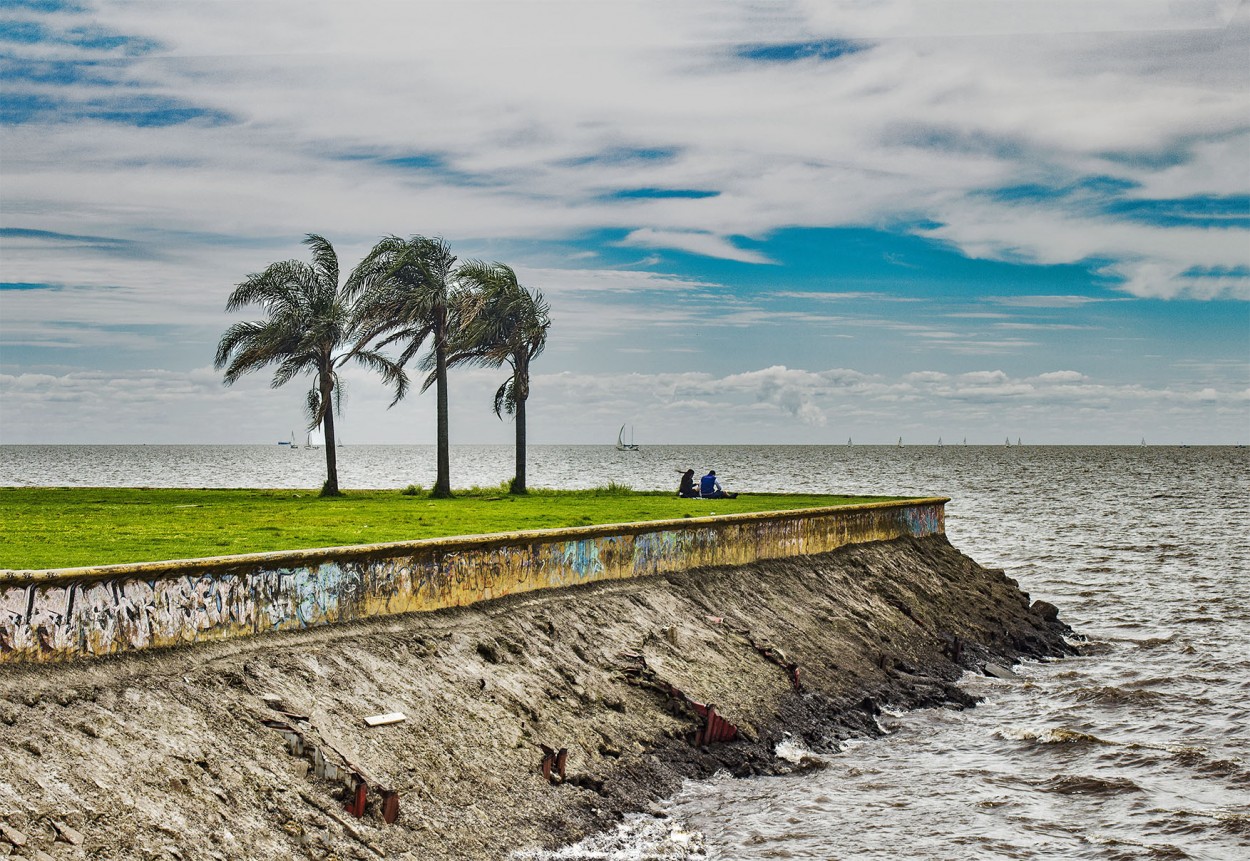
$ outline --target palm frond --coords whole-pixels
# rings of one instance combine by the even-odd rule
[[[346,401],[348,384],[338,373],[331,372],[332,378],[332,385],[331,389],[334,405],[334,411],[336,415],[342,415],[342,405]],[[332,441],[327,440],[327,445],[332,444]]]
[[[336,253],[331,243],[321,235],[310,233],[303,242],[310,247],[313,255],[314,267],[324,284],[333,291],[337,292],[339,285],[339,266]]]
[[[502,413],[506,412],[510,415],[515,414],[516,401],[514,394],[515,377],[509,377],[497,390],[494,397],[493,410],[496,416],[502,419]]]
[[[324,413],[323,407],[319,390],[315,386],[308,391],[306,397],[305,410],[305,414],[308,419],[308,430],[316,429],[321,423]]]
[[[384,384],[395,386],[395,394],[394,398],[389,406],[393,406],[406,396],[409,384],[409,379],[401,364],[376,351],[366,350],[352,352],[350,358],[377,372],[382,378]]]
[[[316,281],[316,273],[310,266],[299,261],[290,260],[274,263],[261,272],[250,275],[236,287],[227,300],[226,311],[231,312],[255,303],[268,311],[271,307],[289,312],[303,306],[303,296]]]

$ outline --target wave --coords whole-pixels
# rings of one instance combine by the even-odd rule
[[[1113,686],[1077,688],[1071,693],[1077,701],[1109,706],[1132,706],[1153,705],[1176,697],[1148,689],[1129,689]]]
[[[1035,785],[1050,792],[1066,795],[1116,795],[1127,792],[1140,792],[1144,791],[1139,785],[1127,778],[1103,777],[1084,775],[1058,775]]]
[[[1055,744],[1066,745],[1115,745],[1119,743],[1102,739],[1094,735],[1063,727],[1039,731],[1019,729],[1014,730],[1006,729],[998,729],[995,734],[999,737],[1008,740],[1031,741],[1047,745]]]

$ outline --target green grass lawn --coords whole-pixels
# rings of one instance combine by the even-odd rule
[[[888,498],[789,494],[748,494],[733,500],[685,500],[667,492],[640,492],[616,487],[582,491],[535,491],[517,498],[496,489],[460,491],[454,499],[436,501],[423,494],[407,495],[399,491],[350,491],[340,498],[321,498],[311,491],[238,489],[39,488],[0,488],[0,569],[39,569],[175,559],[585,525],[629,522],[882,501]]]

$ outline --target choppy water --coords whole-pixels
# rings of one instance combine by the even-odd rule
[[[567,859],[1110,859],[1250,859],[1250,450],[1230,448],[948,447],[653,447],[633,455],[605,447],[534,447],[529,454],[531,486],[582,487],[617,482],[644,489],[674,486],[677,467],[715,468],[730,489],[949,495],[947,531],[953,543],[985,565],[1003,567],[1034,596],[1057,603],[1065,619],[1090,640],[1088,656],[1020,667],[1021,681],[967,677],[964,686],[987,701],[969,712],[931,710],[882,718],[890,737],[850,743],[821,770],[793,777],[692,783],[667,804],[668,818],[636,817],[613,833],[545,857]],[[0,447],[0,484],[317,487],[322,480],[323,453],[279,447]],[[348,447],[339,449],[344,487],[394,487],[433,483],[433,450],[425,447]],[[512,473],[508,447],[453,448],[453,485],[496,485]]]

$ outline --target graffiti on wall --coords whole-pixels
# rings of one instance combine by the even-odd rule
[[[290,563],[286,557],[307,558],[310,554],[272,554],[197,562],[194,574],[174,564],[104,567],[77,575],[0,573],[0,663],[53,661],[325,625],[340,621],[454,607],[537,589],[566,587],[601,580],[647,576],[718,565],[739,565],[767,559],[825,552],[847,544],[940,534],[944,529],[944,499],[759,515],[740,515],[656,524],[625,530],[550,530],[525,533],[509,543],[454,539],[344,551],[334,558]]]

